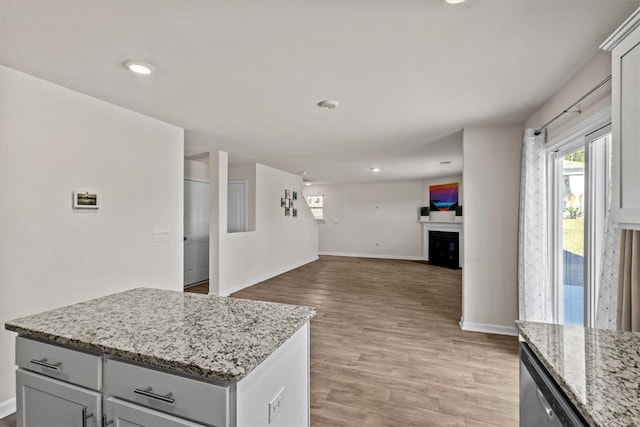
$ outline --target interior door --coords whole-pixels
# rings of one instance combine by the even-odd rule
[[[16,373],[17,399],[17,406],[16,423],[17,427],[68,427],[79,426],[96,427],[100,425],[102,412],[101,407],[101,394],[93,391],[41,375],[18,369]]]
[[[247,196],[247,180],[233,180],[228,182],[228,214],[227,218],[228,226],[228,232],[230,233],[247,231],[248,225]]]
[[[184,286],[193,284],[208,280],[209,276],[209,202],[210,198],[209,189],[209,183],[188,179],[184,179]]]

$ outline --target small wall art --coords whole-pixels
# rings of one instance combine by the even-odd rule
[[[280,207],[284,208],[284,212],[285,216],[290,216],[297,217],[297,210],[294,206],[297,199],[297,192],[290,190],[285,190],[285,197],[281,198],[281,202]]]
[[[91,191],[77,190],[73,192],[73,209],[99,209],[98,198],[98,193]]]

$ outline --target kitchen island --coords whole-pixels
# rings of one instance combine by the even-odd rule
[[[139,288],[6,322],[6,329],[17,332],[16,344],[18,425],[57,425],[73,425],[84,426],[129,425],[224,426],[309,425],[309,321],[315,314],[314,309],[307,307],[145,288]]]
[[[612,427],[623,426],[640,426],[640,334],[636,333],[532,322],[515,322],[519,333],[542,366],[568,399],[587,425]]]

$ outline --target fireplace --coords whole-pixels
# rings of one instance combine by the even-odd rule
[[[436,231],[428,230],[429,264],[454,269],[459,269],[459,233],[455,232]]]

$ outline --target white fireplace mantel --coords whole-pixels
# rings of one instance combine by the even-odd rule
[[[429,231],[458,232],[459,234],[459,268],[463,267],[464,254],[463,223],[455,221],[438,221],[418,220],[422,224],[423,232],[423,257],[427,262],[429,259]]]

